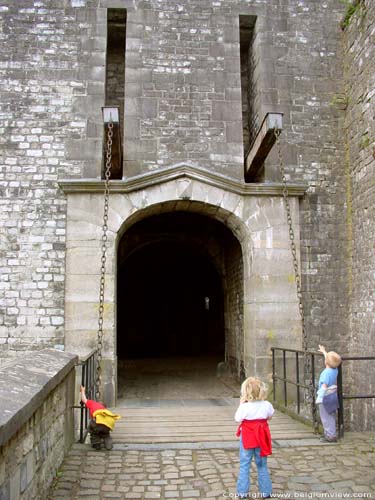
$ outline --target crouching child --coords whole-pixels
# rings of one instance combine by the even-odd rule
[[[80,387],[81,402],[88,408],[90,415],[90,421],[88,427],[88,431],[90,435],[90,441],[91,445],[94,449],[99,450],[104,446],[106,450],[111,450],[113,447],[112,439],[110,434],[114,427],[116,420],[120,418],[120,415],[114,414],[102,404],[93,400],[87,398],[85,392],[85,386]]]

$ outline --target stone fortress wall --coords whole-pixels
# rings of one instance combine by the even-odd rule
[[[75,366],[78,360],[77,356],[50,349],[43,349],[36,353],[30,353],[21,359],[14,359],[5,367],[0,367],[0,444],[1,448],[0,477],[0,497],[4,499],[13,499],[24,500],[34,498],[47,498],[50,485],[58,476],[58,470],[67,452],[75,439],[74,431],[75,377]]]
[[[124,177],[129,177],[188,161],[237,180],[243,180],[244,136],[242,111],[240,55],[240,16],[250,16],[252,106],[250,123],[259,125],[266,111],[283,112],[282,148],[288,180],[306,184],[308,190],[300,205],[302,277],[307,329],[311,348],[320,342],[344,354],[368,352],[374,327],[373,274],[374,251],[373,242],[374,169],[373,142],[373,64],[371,39],[374,23],[374,6],[366,0],[342,30],[340,24],[345,14],[345,6],[338,0],[300,2],[212,0],[169,1],[91,0],[44,0],[8,2],[0,2],[3,55],[0,65],[1,123],[1,226],[0,329],[1,357],[44,346],[64,346],[65,311],[66,197],[57,184],[60,179],[100,178],[103,141],[101,107],[106,102],[106,63],[107,9],[126,9],[126,40],[124,118]],[[277,156],[273,151],[264,167],[261,181],[278,181]],[[354,383],[369,386],[365,370]]]
[[[362,356],[374,356],[375,314],[375,298],[374,294],[375,282],[375,236],[374,231],[375,209],[375,126],[374,116],[375,72],[374,64],[375,48],[374,26],[375,22],[375,6],[373,2],[359,2],[354,16],[346,22],[343,39],[344,55],[344,82],[342,99],[345,110],[345,119],[342,133],[345,144],[345,160],[342,168],[345,172],[347,195],[347,253],[350,257],[350,265],[348,269],[349,303],[349,325],[350,338],[347,351]],[[359,392],[363,394],[375,394],[374,379],[371,375],[374,365],[373,361],[357,363],[352,364],[353,375],[348,386],[348,393]],[[350,417],[353,424],[358,417],[368,428],[372,425],[374,410],[374,401],[367,400],[367,404],[355,405],[355,411],[350,411]]]

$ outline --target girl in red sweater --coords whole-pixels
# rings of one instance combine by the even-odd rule
[[[241,389],[241,395],[240,404],[235,415],[235,420],[240,424],[236,433],[240,438],[240,466],[239,475],[237,483],[237,494],[239,498],[248,498],[250,489],[250,470],[251,462],[254,457],[258,473],[258,485],[259,491],[263,498],[270,498],[272,491],[272,484],[267,465],[267,456],[272,454],[272,446],[268,420],[272,418],[274,411],[272,404],[265,400],[267,396],[267,390],[266,385],[258,378],[250,377],[243,382]]]

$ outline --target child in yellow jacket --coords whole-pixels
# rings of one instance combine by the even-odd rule
[[[81,400],[89,410],[90,414],[90,421],[88,427],[88,431],[90,434],[90,441],[93,448],[100,451],[103,443],[106,449],[110,451],[113,447],[112,440],[110,433],[113,429],[116,420],[120,418],[120,415],[114,414],[102,404],[93,400],[87,399],[85,392],[85,386],[80,387]]]

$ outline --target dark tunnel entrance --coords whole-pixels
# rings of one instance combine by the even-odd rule
[[[150,381],[154,394],[171,395],[169,388],[162,391],[161,387],[169,381],[179,379],[178,371],[186,387],[187,369],[197,377],[196,386],[201,398],[204,391],[201,383],[202,379],[216,376],[216,368],[220,362],[226,361],[226,350],[236,342],[228,337],[227,310],[235,317],[241,317],[241,294],[242,257],[241,248],[237,240],[226,226],[211,217],[191,212],[175,211],[147,217],[131,226],[124,234],[119,242],[118,251],[117,296],[117,348],[118,370],[118,398],[148,397],[137,386],[139,380]],[[211,393],[207,386],[206,397]],[[232,325],[236,325],[236,319],[231,320]]]
[[[224,356],[224,333],[222,288],[220,276],[208,259],[195,248],[180,242],[166,242],[161,241],[149,244],[137,250],[127,258],[119,275],[118,326],[118,358],[124,358],[217,355]]]

